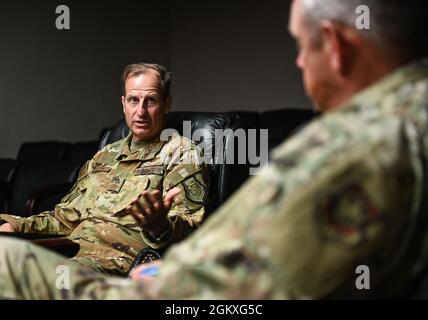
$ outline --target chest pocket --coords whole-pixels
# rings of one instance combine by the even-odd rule
[[[111,174],[112,167],[106,164],[96,162],[93,166],[92,171],[88,175],[87,179],[91,185],[95,187],[98,193],[104,192],[112,188],[118,191],[120,190],[119,183],[118,181],[113,181]],[[116,184],[116,187],[112,187],[113,184]]]
[[[82,186],[87,188],[86,200],[89,206],[92,206],[97,208],[104,212],[109,212],[120,202],[124,193],[123,188],[126,178],[113,170],[115,169],[106,163],[95,162],[91,171],[84,180],[87,181],[82,183]]]
[[[150,182],[149,176],[130,176],[124,180],[119,192],[117,195],[117,201],[110,210],[114,213],[119,213],[124,209],[145,190],[149,188]]]
[[[164,169],[163,165],[152,165],[148,166],[143,166],[136,169],[134,173],[135,179],[140,179],[146,176],[149,180],[149,185],[148,187],[152,190],[156,190],[156,189],[160,190],[162,189],[162,185],[164,174]]]

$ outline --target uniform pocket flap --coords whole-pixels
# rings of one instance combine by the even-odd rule
[[[105,163],[96,162],[93,164],[92,171],[93,173],[102,172],[110,172],[112,170],[111,166],[105,164]]]
[[[128,179],[123,185],[120,192],[122,193],[122,195],[117,202],[111,209],[115,216],[121,216],[120,212],[123,210],[134,200],[145,190],[148,188],[150,180],[146,175],[136,181],[131,180],[133,179]]]

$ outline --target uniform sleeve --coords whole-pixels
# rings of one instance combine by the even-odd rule
[[[400,144],[403,137],[396,137],[352,145],[352,149],[344,146],[342,150],[319,154],[318,163],[296,163],[286,156],[277,158],[270,165],[265,175],[253,178],[243,187],[186,241],[172,248],[164,258],[159,277],[150,289],[150,294],[155,298],[244,299],[316,299],[328,297],[359,297],[369,294],[371,290],[360,290],[359,285],[374,287],[394,267],[393,262],[403,247],[410,231],[408,227],[418,207],[421,193],[421,163],[411,143]],[[357,274],[359,265],[368,272],[368,283]],[[312,152],[308,152],[303,154],[310,157]]]
[[[361,150],[348,150],[348,154],[336,154],[339,158],[325,168],[320,168],[320,172],[313,181],[298,188],[288,195],[286,199],[268,205],[274,207],[279,206],[279,214],[274,217],[264,235],[260,235],[261,242],[271,249],[271,268],[282,271],[273,279],[282,286],[282,294],[287,298],[296,299],[309,298],[313,299],[328,298],[365,298],[373,294],[370,290],[375,288],[382,280],[394,277],[390,272],[398,266],[393,264],[403,258],[399,254],[405,247],[410,228],[419,207],[420,202],[422,179],[421,164],[417,155],[412,155],[412,150],[400,150],[399,145],[382,145],[386,140]]]
[[[54,211],[47,211],[27,218],[5,214],[0,214],[0,224],[5,223],[10,223],[15,232],[36,233],[46,234],[69,235],[80,222],[79,199],[81,197],[83,188],[81,183],[82,178],[86,176],[91,162],[89,160],[81,169],[77,180],[71,190],[62,199],[60,203],[56,205]]]
[[[176,196],[169,212],[168,217],[170,222],[169,229],[167,230],[157,238],[155,238],[147,232],[142,231],[142,236],[145,242],[153,248],[157,249],[182,240],[201,224],[205,211],[204,206],[207,204],[209,192],[209,175],[207,166],[198,160],[197,150],[194,148],[183,153],[179,162],[174,164],[164,177],[163,184],[163,196],[171,189],[177,187],[181,190],[180,194]]]

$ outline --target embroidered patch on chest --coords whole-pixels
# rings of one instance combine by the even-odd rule
[[[124,178],[118,176],[114,176],[111,181],[108,185],[107,190],[110,191],[118,193],[120,191],[125,180]]]

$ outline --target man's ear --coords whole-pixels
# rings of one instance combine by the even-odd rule
[[[337,25],[330,21],[322,21],[321,26],[321,33],[323,38],[324,48],[325,51],[328,56],[328,60],[331,68],[338,73],[342,75],[346,72],[345,67],[346,62],[345,59],[345,44],[342,37],[340,30]]]
[[[123,96],[121,96],[121,100],[123,109],[123,113],[125,114],[125,97]]]
[[[173,99],[172,95],[171,95],[166,98],[165,114],[170,112],[172,108],[172,103]]]
[[[321,24],[321,31],[324,38],[325,48],[329,57],[330,67],[342,76],[347,76],[352,71],[351,69],[356,52],[358,52],[362,46],[363,38],[352,28],[334,23],[330,21],[323,21]]]

